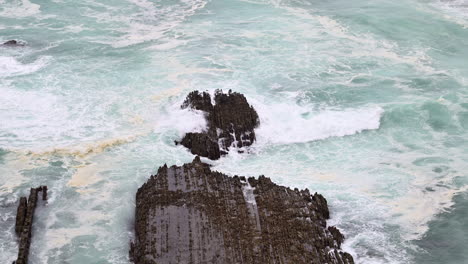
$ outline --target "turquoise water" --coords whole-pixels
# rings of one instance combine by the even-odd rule
[[[231,89],[244,93],[262,117],[257,142],[247,154],[232,153],[213,164],[217,170],[234,175],[266,175],[282,185],[309,189],[324,194],[331,207],[331,224],[337,225],[347,237],[344,247],[360,263],[468,263],[468,254],[464,247],[467,238],[468,122],[468,3],[464,1],[411,0],[393,1],[343,1],[188,0],[178,1],[119,0],[51,1],[25,0],[20,1],[0,0],[0,42],[15,38],[28,44],[19,48],[0,47],[0,259],[10,263],[18,252],[13,229],[17,200],[33,186],[48,185],[50,194],[47,207],[41,207],[37,212],[30,258],[32,263],[129,263],[127,254],[133,228],[134,196],[138,187],[163,164],[181,164],[194,158],[187,150],[172,143],[185,132],[204,128],[202,115],[178,108],[186,95],[191,90]]]
[[[425,235],[424,239],[416,242],[418,246],[419,252],[416,253],[416,258],[419,263],[447,263],[454,264],[467,262],[467,254],[465,249],[468,242],[468,223],[466,220],[468,217],[468,201],[466,193],[465,194],[454,197],[455,204],[449,212],[441,214],[435,221],[431,221],[429,224],[430,229]]]

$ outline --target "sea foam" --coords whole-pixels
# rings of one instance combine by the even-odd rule
[[[28,64],[24,64],[12,57],[4,56],[0,56],[0,77],[7,77],[23,75],[30,74],[35,72],[46,66],[50,62],[50,57],[42,57],[32,63]]]
[[[40,5],[31,3],[29,0],[22,0],[20,1],[12,1],[15,3],[9,4],[3,2],[5,1],[0,1],[0,4],[3,6],[0,10],[0,17],[17,18],[32,16],[40,13]]]
[[[382,108],[378,106],[371,106],[352,109],[327,109],[316,111],[294,104],[279,103],[281,104],[267,105],[256,104],[255,107],[259,113],[261,126],[256,130],[258,139],[261,143],[275,143],[282,144],[306,142],[325,139],[331,137],[341,137],[355,134],[367,130],[371,130],[378,129],[380,125],[380,119],[383,112]]]
[[[156,118],[155,131],[157,133],[161,133],[169,130],[172,131],[176,131],[178,137],[182,137],[185,133],[192,132],[201,132],[206,129],[207,126],[204,114],[202,111],[195,110],[189,109],[181,109],[179,104],[175,103],[167,108]]]

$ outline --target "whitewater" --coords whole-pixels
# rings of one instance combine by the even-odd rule
[[[203,130],[206,125],[202,113],[179,108],[183,100],[191,90],[231,90],[243,93],[259,114],[261,124],[257,131],[257,142],[244,153],[233,152],[217,161],[207,161],[217,170],[230,175],[267,176],[280,185],[309,189],[324,195],[329,202],[331,217],[329,224],[337,226],[346,236],[344,250],[352,254],[357,263],[430,263],[459,264],[468,263],[468,74],[468,0],[458,0],[347,1],[303,0],[83,0],[0,0],[0,43],[14,39],[26,44],[20,47],[0,46],[0,261],[11,264],[18,252],[14,230],[18,197],[27,195],[29,188],[46,184],[49,188],[48,206],[36,211],[30,257],[30,263],[128,263],[129,242],[132,238],[136,190],[163,164],[178,165],[191,161],[194,157],[184,148],[173,143],[186,132]]]

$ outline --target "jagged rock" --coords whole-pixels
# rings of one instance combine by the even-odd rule
[[[341,233],[336,227],[332,226],[330,226],[329,228],[328,226],[328,230],[332,235],[334,239],[337,243],[338,247],[340,247],[344,240],[344,236]]]
[[[354,263],[351,255],[340,250],[343,235],[335,228],[327,228],[326,223],[329,213],[325,198],[318,194],[311,195],[308,190],[299,191],[276,185],[268,178],[261,176],[257,179],[234,176],[230,177],[218,172],[213,171],[197,157],[192,162],[179,167],[175,166],[169,167],[165,165],[141,187],[136,194],[135,239],[130,248],[130,257],[135,264],[174,263],[215,263],[232,264],[236,263],[263,264],[272,263],[311,264],[349,264]]]
[[[15,231],[19,238],[19,248],[17,260],[12,264],[28,264],[29,247],[30,248],[32,232],[32,227],[35,209],[37,205],[38,196],[38,192],[42,190],[42,196],[43,200],[47,200],[47,186],[42,186],[37,188],[31,188],[29,198],[21,197],[17,212]]]
[[[207,130],[202,133],[187,133],[181,141],[177,142],[190,149],[192,154],[203,156],[212,159],[218,159],[223,155],[228,153],[230,147],[235,147],[240,148],[251,145],[256,139],[254,130],[259,124],[259,120],[258,115],[252,106],[250,106],[243,94],[229,91],[226,95],[220,90],[216,90],[214,97],[214,106],[212,103],[210,93],[194,91],[190,93],[182,105],[182,109],[188,107],[205,112],[208,126]]]
[[[206,157],[213,160],[220,158],[220,151],[218,143],[211,138],[208,134],[204,133],[187,133],[184,137],[180,143],[187,148],[191,149],[192,153],[195,154]]]

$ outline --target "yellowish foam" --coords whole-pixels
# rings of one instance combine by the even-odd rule
[[[66,185],[78,188],[77,191],[83,194],[89,192],[85,187],[96,183],[100,181],[99,172],[105,170],[105,164],[111,163],[106,161],[106,157],[101,157],[98,162],[88,163],[88,162],[75,166],[76,171]],[[104,152],[107,148],[132,142],[138,137],[136,135],[131,137],[117,138],[112,140],[102,141],[87,147],[84,151],[80,152],[71,152],[74,156],[82,158],[90,155],[91,154],[98,154]]]
[[[82,147],[81,146],[77,147],[67,148],[56,148],[48,151],[36,153],[29,153],[33,155],[39,154],[37,155],[70,155],[82,158],[91,154],[96,154],[104,152],[108,148],[129,143],[135,140],[136,136],[132,136],[124,138],[116,138],[88,144]]]
[[[133,142],[139,137],[148,134],[150,130],[148,130],[141,133],[134,135],[119,137],[88,143],[66,147],[54,148],[42,151],[32,151],[34,150],[22,151],[20,150],[15,152],[25,152],[26,155],[35,158],[39,158],[42,156],[50,156],[54,155],[67,156],[74,156],[80,158],[84,158],[90,155],[98,154],[104,152],[109,148]]]
[[[8,163],[10,168],[1,175],[7,175],[16,174],[16,177],[11,177],[2,185],[0,185],[0,189],[10,191],[15,187],[20,185],[24,178],[19,172],[26,169],[31,169],[39,165],[42,166],[49,161],[49,157],[57,155],[64,156],[72,156],[81,160],[81,164],[74,166],[76,171],[68,182],[68,186],[76,187],[78,192],[83,193],[89,192],[85,187],[100,181],[99,172],[103,170],[106,163],[101,157],[101,162],[91,163],[88,160],[93,156],[103,153],[108,149],[117,146],[133,142],[140,136],[148,134],[151,130],[150,129],[136,135],[126,136],[109,139],[75,146],[59,148],[55,148],[43,151],[15,151],[17,157]]]
[[[13,152],[14,158],[9,159],[5,166],[0,167],[0,182],[4,182],[0,186],[0,191],[4,191],[9,193],[13,191],[13,189],[19,186],[26,179],[19,171],[32,169],[34,167],[32,163],[28,158],[23,155],[19,155]]]
[[[68,181],[67,185],[71,187],[82,187],[93,184],[99,181],[98,172],[99,172],[99,168],[97,164],[93,163],[93,164],[83,166],[83,165],[78,168],[76,172],[73,174],[72,178]],[[85,190],[77,190],[81,193],[83,193],[88,192]]]
[[[394,214],[400,214],[399,220],[404,223],[402,226],[409,227],[406,233],[407,234],[405,238],[409,240],[417,239],[429,229],[427,223],[444,208],[449,208],[453,203],[452,199],[456,194],[467,191],[468,188],[456,189],[450,189],[442,187],[443,188],[438,188],[433,192],[426,193],[419,190],[419,188],[415,189],[411,194],[391,202],[391,209]]]

